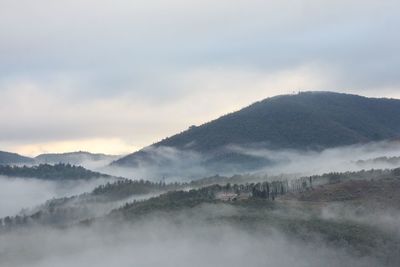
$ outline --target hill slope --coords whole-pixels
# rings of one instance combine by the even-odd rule
[[[320,149],[395,138],[400,137],[400,100],[371,98],[354,95],[328,92],[307,92],[294,95],[285,95],[269,98],[251,105],[239,111],[221,117],[215,120],[197,127],[192,127],[186,131],[165,139],[152,145],[153,148],[164,147],[171,147],[182,150],[190,150],[206,154],[216,154],[218,159],[222,161],[230,161],[230,157],[239,163],[242,157],[223,152],[225,147],[233,144],[238,145],[261,144],[266,147],[274,149],[290,148],[295,149]],[[112,164],[126,166],[136,166],[138,162],[148,158],[147,148],[117,160]]]
[[[0,175],[11,177],[15,177],[34,178],[46,180],[77,180],[97,178],[112,178],[112,176],[88,170],[80,166],[75,166],[61,163],[56,165],[42,164],[35,166],[29,167],[25,166],[21,167],[15,166],[0,166]]]
[[[0,165],[17,164],[29,164],[34,163],[34,160],[31,158],[19,155],[19,154],[1,151],[0,152]]]

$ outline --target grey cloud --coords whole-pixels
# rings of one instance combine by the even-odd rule
[[[93,136],[95,131],[102,136],[116,136],[125,131],[124,125],[133,125],[147,130],[146,134],[151,135],[150,127],[143,127],[136,117],[126,120],[107,114],[110,119],[94,118],[96,106],[88,107],[78,118],[70,111],[65,111],[70,107],[90,105],[94,100],[113,102],[130,99],[129,108],[120,109],[118,114],[138,113],[145,109],[155,111],[142,121],[175,125],[160,134],[159,138],[194,123],[203,122],[229,111],[230,106],[238,108],[260,98],[293,90],[335,90],[369,95],[398,96],[400,59],[397,52],[400,42],[397,29],[400,24],[400,6],[397,1],[339,1],[322,3],[314,0],[273,2],[256,0],[231,2],[227,0],[192,2],[174,0],[166,2],[158,0],[149,2],[125,1],[48,1],[7,1],[0,3],[0,93],[10,90],[21,96],[17,83],[32,83],[44,94],[55,94],[60,110],[50,110],[60,116],[58,121],[36,111],[35,101],[42,105],[38,98],[27,104],[31,111],[28,115],[11,107],[3,108],[2,114],[12,114],[13,121],[1,118],[1,123],[9,129],[0,139],[24,139],[23,130],[31,132],[35,139],[84,138]],[[305,67],[311,74],[307,82],[294,82],[289,85],[282,83],[294,79],[290,75],[271,85],[252,86],[251,82],[256,83],[263,77],[272,80],[282,72],[292,72]],[[211,113],[201,118],[191,119],[196,115],[189,113],[184,122],[175,120],[201,93],[213,107],[206,105],[201,108]],[[240,90],[228,82],[236,82],[237,72],[255,73],[258,78],[242,84]],[[186,78],[199,71],[207,71],[222,76],[217,81],[208,75],[194,79]],[[238,95],[225,104],[217,95]],[[160,119],[155,114],[165,113],[165,105],[169,105],[170,115]],[[135,136],[135,129],[128,128],[129,136]],[[218,69],[225,70],[228,75],[219,74]],[[11,104],[17,97],[6,100]],[[20,116],[30,121],[33,127]],[[106,113],[100,112],[98,118]],[[111,130],[122,127],[119,131]]]
[[[119,72],[126,72],[127,77],[144,69],[148,72],[160,68],[191,68],[201,65],[247,65],[274,70],[320,61],[327,64],[336,64],[349,71],[347,64],[350,62],[358,68],[351,68],[354,72],[362,71],[362,67],[374,65],[378,68],[383,57],[396,67],[399,63],[388,58],[395,50],[399,41],[395,31],[399,22],[398,13],[399,6],[393,0],[378,5],[373,1],[339,1],[322,5],[317,1],[304,1],[294,4],[288,1],[278,4],[262,1],[238,1],[234,4],[222,1],[199,4],[174,1],[168,6],[159,1],[146,4],[130,3],[119,1],[110,6],[110,1],[100,1],[98,5],[88,0],[82,3],[69,5],[64,2],[57,5],[42,0],[39,4],[48,5],[44,8],[36,7],[35,12],[18,14],[14,4],[8,4],[14,16],[5,16],[2,32],[5,38],[2,50],[6,59],[3,66],[6,71],[15,64],[15,72],[29,72],[39,69],[47,70],[51,75],[53,70],[76,70],[94,72],[109,81],[122,79]],[[25,30],[21,27],[23,22],[31,22]],[[14,18],[22,18],[21,23]],[[93,12],[88,8],[93,6]]]

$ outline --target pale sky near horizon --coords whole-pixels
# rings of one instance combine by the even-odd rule
[[[204,0],[200,1],[180,0],[57,0],[1,0],[0,8],[0,150],[11,151],[31,156],[47,152],[63,152],[81,150],[114,154],[129,153],[196,124],[200,124],[270,96],[308,90],[324,90],[353,93],[368,96],[400,98],[400,34],[400,2],[392,0],[346,0],[329,1],[313,0],[283,0],[279,1],[257,0]]]

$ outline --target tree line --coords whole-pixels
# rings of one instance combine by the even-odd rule
[[[54,165],[46,164],[42,164],[35,166],[20,166],[0,165],[0,175],[14,177],[35,178],[49,180],[72,180],[87,179],[104,177],[107,178],[111,178],[111,176],[88,170],[82,167],[69,164],[60,163]]]

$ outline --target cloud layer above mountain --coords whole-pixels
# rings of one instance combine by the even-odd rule
[[[32,154],[53,150],[62,151],[74,146],[89,150],[116,153],[129,152],[186,128],[192,124],[198,124],[268,96],[300,90],[332,90],[374,96],[400,97],[398,92],[400,81],[397,71],[400,66],[400,60],[397,50],[400,40],[397,30],[400,23],[400,4],[396,1],[345,1],[323,2],[314,0],[288,1],[235,0],[201,1],[159,0],[145,1],[105,0],[17,1],[5,0],[0,3],[0,120],[2,127],[0,142],[2,148]],[[107,140],[110,145],[98,147]]]

